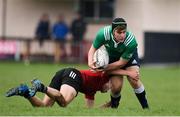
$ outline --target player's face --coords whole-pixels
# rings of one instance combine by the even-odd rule
[[[115,29],[113,33],[115,34],[113,34],[116,42],[124,42],[126,35],[126,29],[122,30],[120,29],[116,29],[116,31]]]

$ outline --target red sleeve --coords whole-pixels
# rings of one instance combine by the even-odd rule
[[[85,94],[85,98],[87,99],[94,100],[95,94],[95,93],[91,94]]]

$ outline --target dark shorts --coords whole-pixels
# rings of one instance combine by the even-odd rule
[[[122,69],[126,69],[127,67],[134,66],[139,66],[140,68],[140,61],[138,55],[137,48],[134,52],[132,57],[124,67],[122,67]],[[109,63],[112,63],[119,60],[119,58],[110,58]]]
[[[66,68],[64,69],[63,69],[57,72],[56,73],[52,80],[51,79],[51,84],[50,82],[49,87],[59,90],[60,90],[61,85],[66,84],[73,87],[76,91],[78,94],[78,90],[79,91],[81,87],[83,82],[81,74],[77,69],[71,68]]]

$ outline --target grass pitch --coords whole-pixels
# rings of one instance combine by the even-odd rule
[[[91,109],[87,109],[84,105],[84,95],[80,93],[67,108],[61,108],[56,104],[51,108],[33,108],[29,102],[25,99],[21,97],[17,96],[12,97],[8,98],[5,97],[5,93],[8,89],[18,85],[21,83],[26,83],[30,86],[30,80],[34,78],[41,79],[44,83],[44,84],[48,85],[52,77],[56,71],[62,68],[67,67],[75,67],[80,69],[84,69],[89,68],[85,65],[73,64],[61,64],[57,65],[53,64],[31,64],[27,66],[22,63],[10,63],[8,62],[4,63],[0,62],[0,116],[34,116],[38,115],[39,116],[66,116],[64,115],[71,116],[71,115],[78,116],[127,116],[135,115],[142,116],[146,115],[151,116],[151,115],[160,116],[180,116],[180,67],[168,67],[164,68],[148,67],[141,67],[141,79],[145,86],[150,107],[150,110],[142,110],[134,93],[126,79],[122,91],[122,97],[120,105],[118,109],[99,109],[98,106],[105,102],[109,100],[109,93],[104,94],[98,93],[96,94],[95,108]],[[37,95],[41,98],[43,98],[43,94],[39,93]]]

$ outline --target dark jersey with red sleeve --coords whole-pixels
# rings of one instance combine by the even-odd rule
[[[109,77],[104,73],[100,72],[93,72],[90,70],[80,70],[82,76],[83,82],[82,87],[80,92],[84,93],[86,98],[93,100],[94,100],[94,96],[96,92],[97,91],[101,91],[103,85],[109,81]]]

